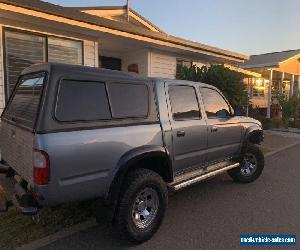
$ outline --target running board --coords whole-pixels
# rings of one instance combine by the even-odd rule
[[[201,174],[185,180],[178,182],[172,183],[171,182],[169,186],[172,190],[176,191],[189,186],[191,185],[202,181],[215,176],[229,170],[240,166],[240,164],[238,163],[233,163],[235,164],[228,165],[224,167],[216,169],[212,171],[204,173],[202,172],[200,172]]]

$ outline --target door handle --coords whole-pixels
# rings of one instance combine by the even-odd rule
[[[211,132],[217,132],[218,131],[218,127],[214,126],[211,127]]]
[[[183,131],[177,131],[177,137],[184,137],[185,135],[185,131],[181,130]]]

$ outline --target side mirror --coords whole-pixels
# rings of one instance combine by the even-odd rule
[[[229,115],[227,110],[223,109],[218,111],[217,110],[216,114],[218,118],[228,118]]]
[[[244,116],[245,112],[244,107],[242,106],[238,106],[234,111],[234,116]]]

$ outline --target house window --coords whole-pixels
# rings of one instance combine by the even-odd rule
[[[4,49],[5,55],[6,93],[6,99],[7,101],[22,71],[33,64],[45,62],[54,62],[70,64],[83,64],[83,45],[81,41],[60,38],[33,33],[25,31],[20,31],[8,28],[4,30]]]
[[[117,58],[102,56],[100,58],[100,65],[101,63],[100,67],[103,68],[108,69],[121,71],[122,64],[121,63],[121,59]]]
[[[4,39],[5,41],[5,51],[6,59],[5,57],[6,75],[6,81],[7,79],[6,88],[6,93],[7,97],[11,94],[14,87],[22,70],[31,65],[37,63],[45,62],[46,58],[46,53],[45,49],[46,39],[45,37],[33,34],[26,33],[22,33],[11,31],[6,31]]]
[[[54,37],[48,37],[48,61],[51,62],[62,63],[69,64],[80,65],[83,63],[83,59],[82,42],[73,40],[65,39]]]
[[[192,61],[190,60],[177,59],[176,70],[176,77],[178,77],[180,75],[181,71],[184,66],[190,68],[192,65]]]
[[[264,97],[265,83],[265,81],[261,79],[256,79],[256,80],[253,86],[252,91],[252,96],[255,97]]]

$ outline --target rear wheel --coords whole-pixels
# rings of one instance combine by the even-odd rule
[[[167,207],[168,199],[167,188],[165,183],[161,177],[156,173],[147,169],[138,169],[129,174],[126,180],[124,187],[125,188],[121,196],[116,218],[116,225],[122,235],[132,242],[139,243],[146,241],[152,237],[159,227],[163,219]]]
[[[234,181],[243,183],[247,183],[255,181],[261,174],[263,170],[264,166],[264,156],[261,150],[258,146],[253,144],[249,144],[246,149],[242,156],[242,158],[240,162],[240,167],[229,170],[228,173],[232,178]]]

